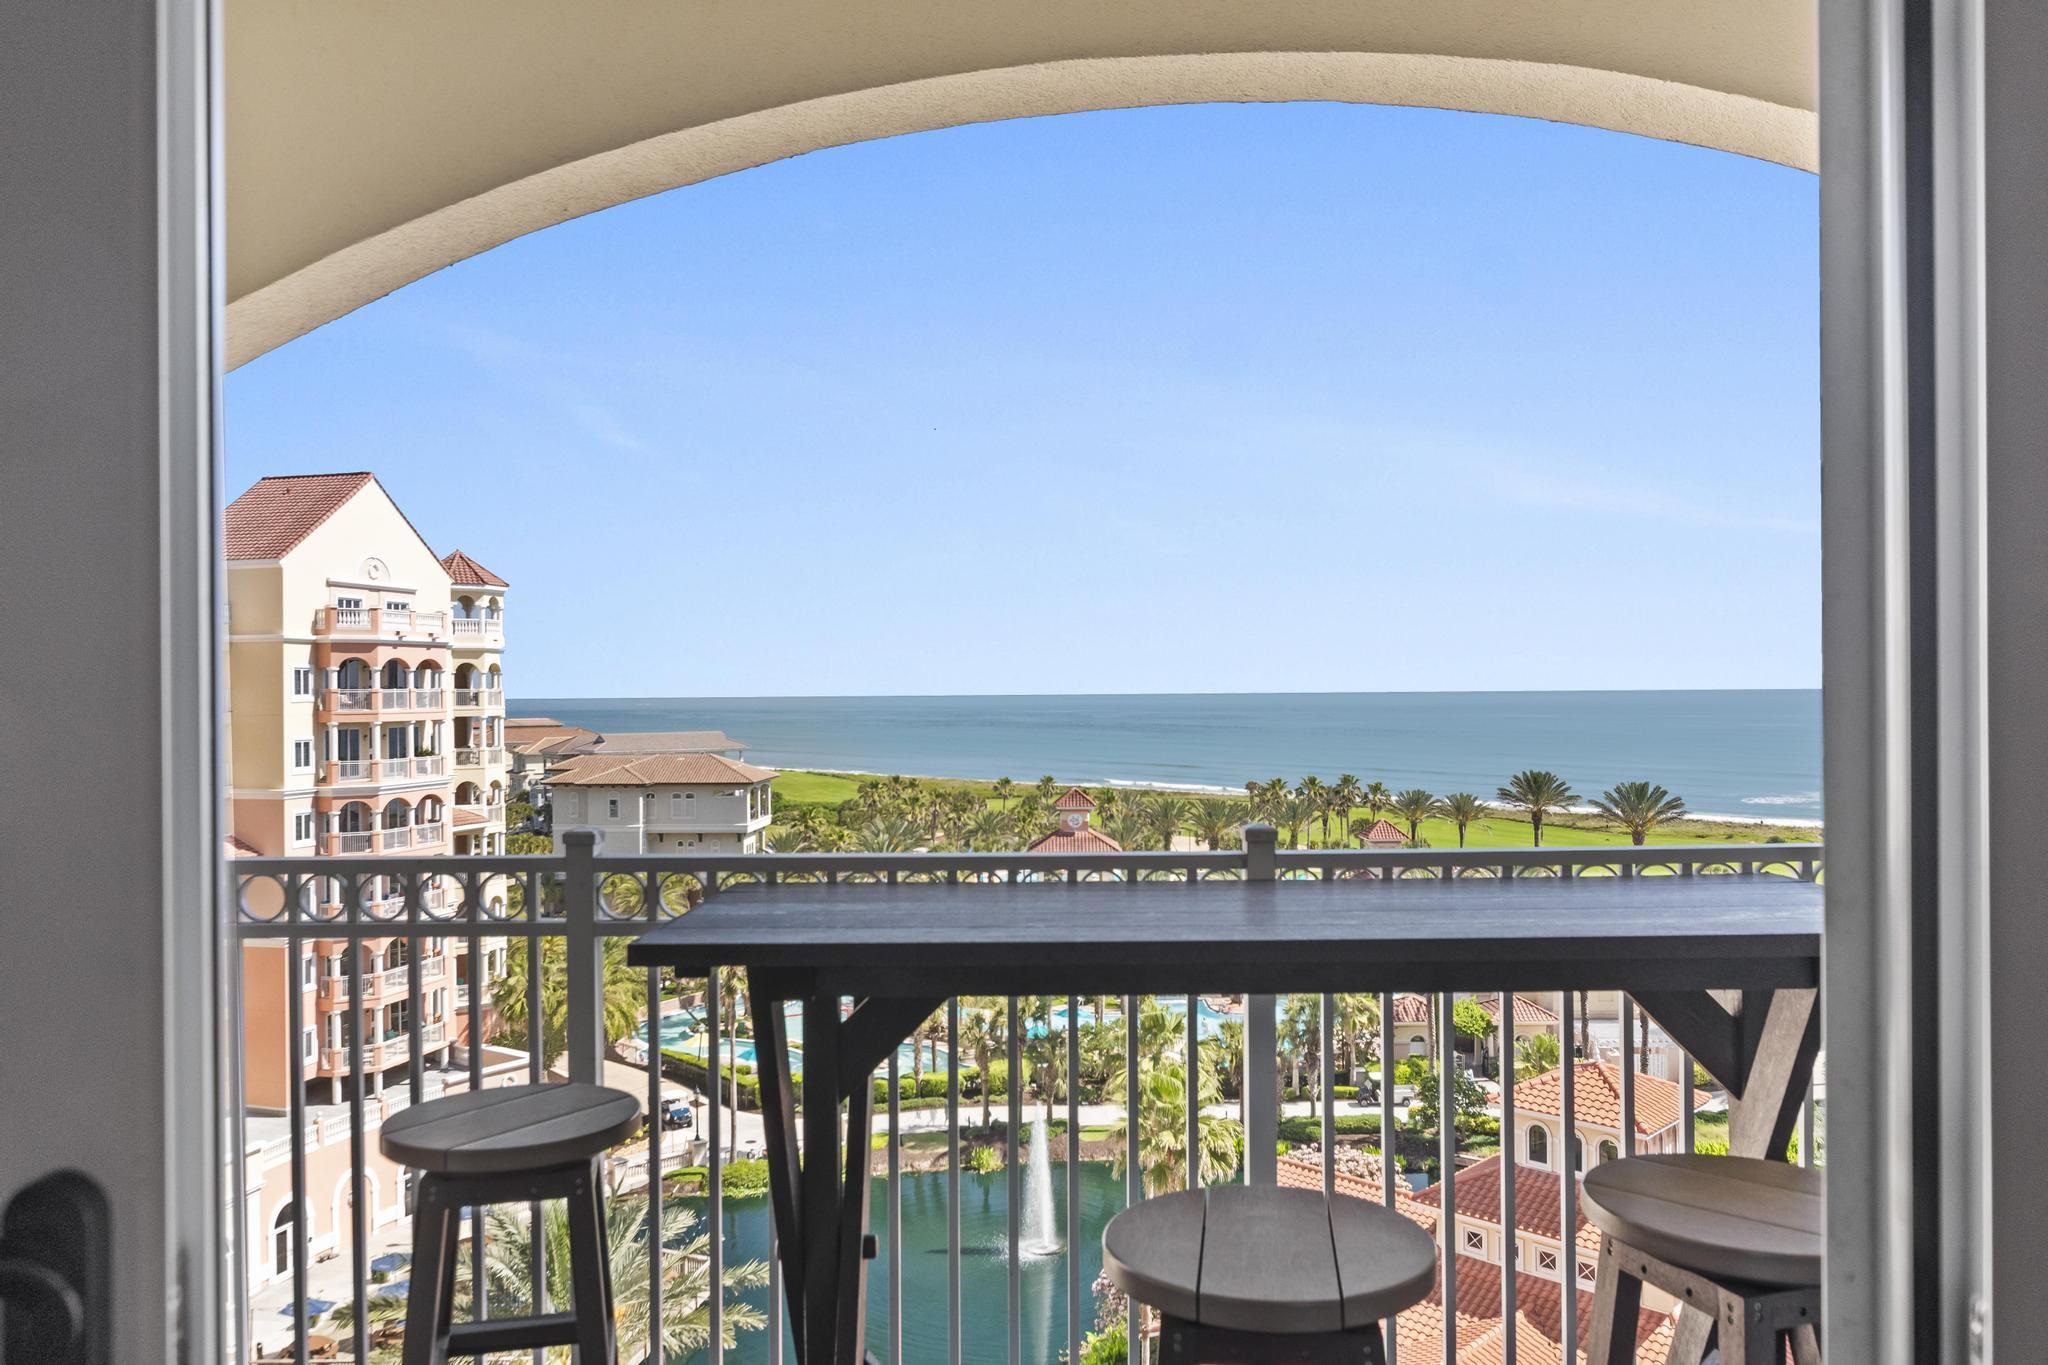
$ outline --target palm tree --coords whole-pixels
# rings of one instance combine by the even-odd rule
[[[737,1039],[741,1000],[746,988],[745,968],[737,967],[718,968],[723,1034],[724,1041]],[[730,1089],[731,1120],[726,1126],[729,1160],[737,1159],[739,1120],[741,1109],[741,1087],[736,1049],[734,1049],[735,1065],[731,1068]],[[714,1093],[714,1103],[719,1098]]]
[[[1246,784],[1254,817],[1268,821],[1277,821],[1279,804],[1289,795],[1290,787],[1286,779],[1277,777],[1264,782],[1250,782]]]
[[[1189,824],[1196,838],[1212,851],[1235,846],[1240,840],[1247,813],[1243,804],[1228,798],[1210,797],[1199,801]]]
[[[1485,806],[1476,795],[1468,792],[1458,792],[1442,798],[1441,813],[1456,824],[1460,849],[1465,847],[1468,826],[1483,817]]]
[[[882,815],[872,822],[859,834],[862,851],[889,853],[910,852],[929,842],[929,832],[911,819],[901,815]]]
[[[1318,776],[1310,775],[1302,779],[1296,790],[1296,794],[1314,804],[1321,826],[1324,845],[1328,845],[1328,829],[1331,807],[1328,788]]]
[[[706,1351],[710,1344],[709,1236],[699,1230],[700,1214],[679,1201],[665,1201],[662,1219],[663,1246],[662,1321],[657,1345],[649,1323],[651,1267],[643,1235],[648,1201],[643,1194],[616,1195],[606,1202],[605,1225],[618,1357],[622,1360],[660,1360]],[[519,1206],[492,1206],[486,1208],[484,1274],[493,1314],[531,1316],[532,1226]],[[574,1301],[566,1205],[556,1202],[542,1205],[540,1237],[545,1256],[544,1286],[549,1304],[558,1309]],[[767,1318],[738,1295],[767,1285],[769,1271],[762,1261],[725,1266],[721,1332],[725,1349],[735,1349],[739,1331],[759,1331]],[[403,1340],[388,1330],[405,1325],[405,1297],[381,1294],[368,1300],[366,1320],[385,1340],[373,1342],[369,1365],[397,1365]],[[473,1299],[471,1259],[458,1257],[453,1311],[456,1321],[468,1320]],[[354,1327],[353,1304],[344,1300],[334,1311],[329,1322],[344,1333]],[[563,1365],[572,1359],[572,1347],[548,1348],[544,1360]]]
[[[1299,849],[1302,829],[1316,817],[1321,808],[1319,803],[1301,795],[1287,795],[1277,803],[1274,814],[1287,831],[1289,849]]]
[[[1342,843],[1348,847],[1350,840],[1351,813],[1360,802],[1363,796],[1364,789],[1359,779],[1353,774],[1345,773],[1340,776],[1331,792],[1332,800],[1338,810],[1342,833]]]
[[[1569,785],[1555,774],[1545,770],[1525,770],[1510,778],[1508,784],[1498,789],[1498,799],[1511,807],[1526,811],[1531,819],[1534,846],[1541,846],[1543,821],[1546,814],[1567,812],[1575,797]]]
[[[1635,846],[1643,846],[1650,831],[1663,822],[1683,816],[1686,808],[1684,800],[1669,793],[1663,786],[1644,781],[1622,782],[1588,803],[1602,815],[1627,829]]]
[[[1140,1067],[1137,1123],[1139,1161],[1143,1187],[1148,1197],[1190,1185],[1185,1178],[1190,1161],[1187,1146],[1190,1068],[1180,1061]],[[1201,1113],[1197,1119],[1195,1164],[1204,1187],[1224,1180],[1235,1168],[1241,1126],[1235,1121]],[[1197,1063],[1192,1069],[1195,1078],[1195,1103],[1199,1108],[1219,1101],[1214,1071]],[[1112,1130],[1116,1154],[1114,1170],[1121,1175],[1128,1147],[1127,1134],[1131,1116]]]
[[[1369,993],[1338,993],[1333,998],[1336,1014],[1333,1041],[1342,1045],[1342,1073],[1355,1072],[1359,1062],[1358,1054],[1363,1043],[1378,1031],[1379,1023],[1377,996]]]
[[[1015,787],[1014,780],[1006,776],[997,779],[993,785],[995,798],[1002,803],[1006,809]]]
[[[1242,1020],[1224,1020],[1219,1024],[1216,1037],[1205,1045],[1210,1048],[1218,1069],[1226,1082],[1238,1092],[1240,1123],[1248,1120],[1245,1090],[1243,1083],[1244,1045],[1244,1024]]]
[[[1174,839],[1195,816],[1195,805],[1186,797],[1169,794],[1159,794],[1148,801],[1140,815],[1149,838],[1156,839],[1158,848],[1171,851]]]
[[[965,822],[961,830],[961,836],[968,850],[979,852],[998,851],[1008,846],[1013,830],[1013,823],[1008,811],[991,807],[984,807]]]
[[[1058,781],[1051,775],[1047,774],[1040,777],[1036,784],[1036,792],[1043,801],[1049,804],[1060,794]]]
[[[622,938],[602,939],[602,1021],[607,1046],[637,1029],[646,1003],[646,971],[628,966],[625,954],[628,941]],[[505,972],[491,983],[491,1005],[499,1020],[497,1040],[516,1049],[527,1049],[531,1037],[528,1010],[528,957],[532,940],[515,937],[507,947]],[[549,1067],[567,1051],[568,990],[565,939],[543,939],[540,957],[541,1051],[543,1069]]]
[[[1392,795],[1384,783],[1376,780],[1366,785],[1361,795],[1361,802],[1367,809],[1371,820],[1376,821],[1381,817],[1382,813],[1392,802]]]
[[[1289,1091],[1299,1091],[1301,1084],[1302,1069],[1306,1064],[1312,1076],[1317,1075],[1320,1040],[1319,996],[1310,994],[1296,994],[1285,997],[1280,1007],[1276,1036],[1279,1048],[1290,1064],[1291,1075]]]
[[[979,1074],[982,1105],[982,1127],[985,1132],[992,1124],[992,1081],[990,1065],[993,1056],[1007,1047],[1007,1022],[1003,1006],[991,1000],[967,998],[962,1000],[963,1012],[959,1030],[959,1045],[971,1056]]]
[[[1555,1033],[1544,1032],[1528,1035],[1515,1043],[1515,1076],[1519,1082],[1558,1068],[1561,1063],[1561,1047]]]
[[[1392,810],[1407,822],[1410,847],[1419,847],[1419,827],[1422,821],[1439,813],[1440,803],[1433,793],[1421,789],[1410,789],[1397,794],[1392,803]]]

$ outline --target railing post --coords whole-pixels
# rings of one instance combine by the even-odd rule
[[[574,829],[564,832],[565,872],[564,894],[566,959],[566,1035],[568,1072],[571,1082],[595,1084],[599,1079],[602,1042],[600,985],[600,946],[596,932],[598,891],[594,866],[596,832],[589,829]]]
[[[1244,1044],[1244,1098],[1246,1121],[1246,1183],[1257,1185],[1277,1184],[1278,1087],[1276,997],[1271,995],[1248,995],[1246,1001]],[[1256,823],[1245,826],[1243,833],[1246,857],[1245,874],[1248,881],[1274,881],[1276,874],[1277,831],[1270,825]]]

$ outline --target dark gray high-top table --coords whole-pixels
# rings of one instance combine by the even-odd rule
[[[851,1134],[869,1129],[872,1074],[915,1027],[954,995],[1626,990],[1737,1099],[1730,1149],[1743,1154],[1783,1153],[1797,1118],[1817,1046],[1822,893],[1819,885],[1765,875],[1508,880],[1147,881],[980,885],[786,883],[729,888],[637,940],[628,961],[696,978],[730,965],[748,969],[775,1218],[797,1359],[807,1365],[856,1365],[863,1359],[869,1144],[843,1141],[837,1104],[806,1103],[800,1159],[783,1003],[802,1001],[806,1086],[834,1076]],[[1731,1009],[1711,992],[1739,991]]]

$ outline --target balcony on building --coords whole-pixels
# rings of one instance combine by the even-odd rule
[[[1631,1152],[1691,1149],[1696,1134],[1685,1114],[1717,1112],[1716,1089],[1694,1084],[1693,1060],[1654,1027],[1644,1031],[1630,997],[1594,994],[1591,1054],[1575,1057],[1574,1021],[1585,1005],[1562,979],[1556,992],[1504,993],[1391,993],[1376,1031],[1342,1044],[1344,1025],[1314,1001],[1280,1021],[1281,1047],[1308,1061],[1305,1077],[1247,1047],[1240,1093],[1288,1094],[1287,1141],[1270,1177],[1282,1184],[1387,1202],[1455,1245],[1460,1334],[1448,1343],[1428,1304],[1396,1323],[1403,1360],[1564,1359],[1557,1342],[1569,1331],[1583,1344],[1592,1319],[1592,1256],[1581,1214],[1576,1238],[1558,1235],[1584,1169]],[[548,940],[631,938],[649,922],[648,886],[659,887],[653,917],[679,914],[708,894],[746,896],[749,887],[787,883],[929,882],[935,908],[1018,883],[1174,882],[1173,903],[1191,918],[1260,870],[1246,850],[855,854],[687,854],[633,851],[591,834],[582,849],[518,858],[499,856],[464,874],[420,879],[416,864],[239,859],[237,877],[321,882],[370,873],[356,898],[317,896],[295,917],[244,912],[243,941],[306,942],[365,954],[360,1001],[327,982],[307,1014],[320,1034],[312,1061],[303,1067],[305,1144],[321,1140],[312,1111],[361,1087],[377,1113],[454,1088],[524,1080],[543,1073],[596,1075],[653,1096],[678,1082],[631,1069],[647,1059],[644,1027],[604,1045],[602,1031],[559,1062],[495,1033],[497,1006],[536,987],[492,930]],[[1571,882],[1612,889],[1624,877],[1644,897],[1720,883],[1739,901],[1749,886],[1791,887],[1820,880],[1824,853],[1818,844],[1720,847],[1278,850],[1265,874],[1283,883],[1351,882],[1363,897],[1385,897],[1418,880],[1497,897],[1524,883],[1548,905]],[[1395,1070],[1426,1059],[1495,1076],[1486,1111],[1498,1121],[1515,1058],[1537,1034],[1553,1042],[1551,1071],[1509,1083],[1515,1123],[1497,1141],[1460,1143],[1450,1174],[1457,1196],[1445,1198],[1441,1177],[1402,1176],[1390,1191],[1375,1160],[1340,1144],[1325,1170],[1314,1134],[1350,1134],[1355,1114],[1383,1114],[1347,1087],[1370,1081],[1405,1108],[1413,1099]],[[621,1167],[620,1196],[645,1197],[648,1162],[699,1167],[697,1194],[724,1181],[724,1154],[706,1149],[702,1098],[696,1130],[662,1135]],[[902,1276],[906,1298],[939,1293],[917,1311],[941,1311],[948,1266],[971,1254],[1022,1255],[1007,1235],[980,1250],[941,1239],[931,1268],[884,1242],[876,1274]],[[968,1045],[941,1023],[928,1032],[923,1067],[957,1087],[959,1119],[971,1122],[981,1106],[970,1084],[948,1074],[971,1069]],[[1179,1012],[1162,1048],[1197,1045],[1179,1025],[1192,1007],[1205,1056],[1220,1020],[1249,1021],[1247,996],[1202,996],[1199,1002],[1160,997]],[[692,1011],[695,1046],[721,1047],[703,983],[679,982],[666,1010]],[[913,1124],[903,1091],[875,1113],[876,1173]],[[1811,1164],[1822,1149],[1821,1111],[1809,1090],[1800,1109],[1796,1159]],[[1661,1304],[1643,1318],[1643,1344],[1652,1354],[1669,1347],[1674,1320]],[[1062,998],[1051,1005],[1055,1030],[1105,1008],[1104,999]],[[601,980],[570,973],[568,1011],[592,1008]],[[494,806],[489,789],[467,782],[454,789],[456,812]],[[1512,1320],[1500,1317],[1503,1263],[1515,1264],[1518,1308]],[[1474,1002],[1497,1037],[1452,1036],[1473,1015],[1452,1005]],[[1074,1214],[1055,1232],[1071,1248],[1101,1234]],[[1007,1160],[1022,1164],[1037,1141],[1010,1129]],[[553,909],[536,924],[523,918],[524,897],[537,892]],[[1015,1111],[999,1096],[996,1110],[1027,1121],[1041,1110],[1036,1094]],[[370,1155],[356,1181],[393,1179]],[[1514,1185],[1514,1227],[1501,1227],[1504,1188]],[[1139,1011],[1141,1001],[1110,995],[1111,1013]],[[444,988],[445,1013],[412,1010]],[[410,938],[422,949],[409,963],[389,955]],[[1478,935],[1471,951],[1493,961],[1499,947]],[[361,1020],[361,1033],[330,1034],[341,1017]],[[761,818],[742,790],[736,821]],[[955,1137],[946,1161],[964,1163],[968,1142]],[[1610,926],[1618,944],[1633,933],[1624,919]],[[876,1193],[876,1226],[886,1220],[884,1193]],[[1236,1101],[1204,1108],[1240,1117]],[[754,1122],[725,1108],[721,1123]],[[405,919],[403,937],[379,921]],[[334,1293],[354,1294],[347,1271]],[[641,813],[635,834],[658,827]]]

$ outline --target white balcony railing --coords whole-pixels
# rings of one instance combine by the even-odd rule
[[[446,693],[442,688],[416,688],[413,692],[412,706],[417,710],[439,710],[443,709]]]
[[[377,764],[374,760],[352,759],[348,760],[330,760],[327,765],[325,780],[326,784],[357,784],[374,782],[377,778]]]
[[[374,689],[352,688],[331,688],[326,691],[327,710],[346,713],[369,712],[378,710],[378,692]]]
[[[409,827],[388,827],[379,831],[380,851],[404,850],[411,846],[414,841],[414,830]]]
[[[446,761],[441,755],[417,755],[410,760],[412,775],[417,778],[432,778],[444,775],[446,768]]]
[[[502,634],[501,618],[458,617],[451,620],[451,636],[457,640],[492,640],[500,638]]]
[[[445,613],[412,611],[405,609],[354,607],[326,607],[319,612],[315,621],[315,634],[324,636],[388,637],[427,639],[448,635],[448,621]]]

